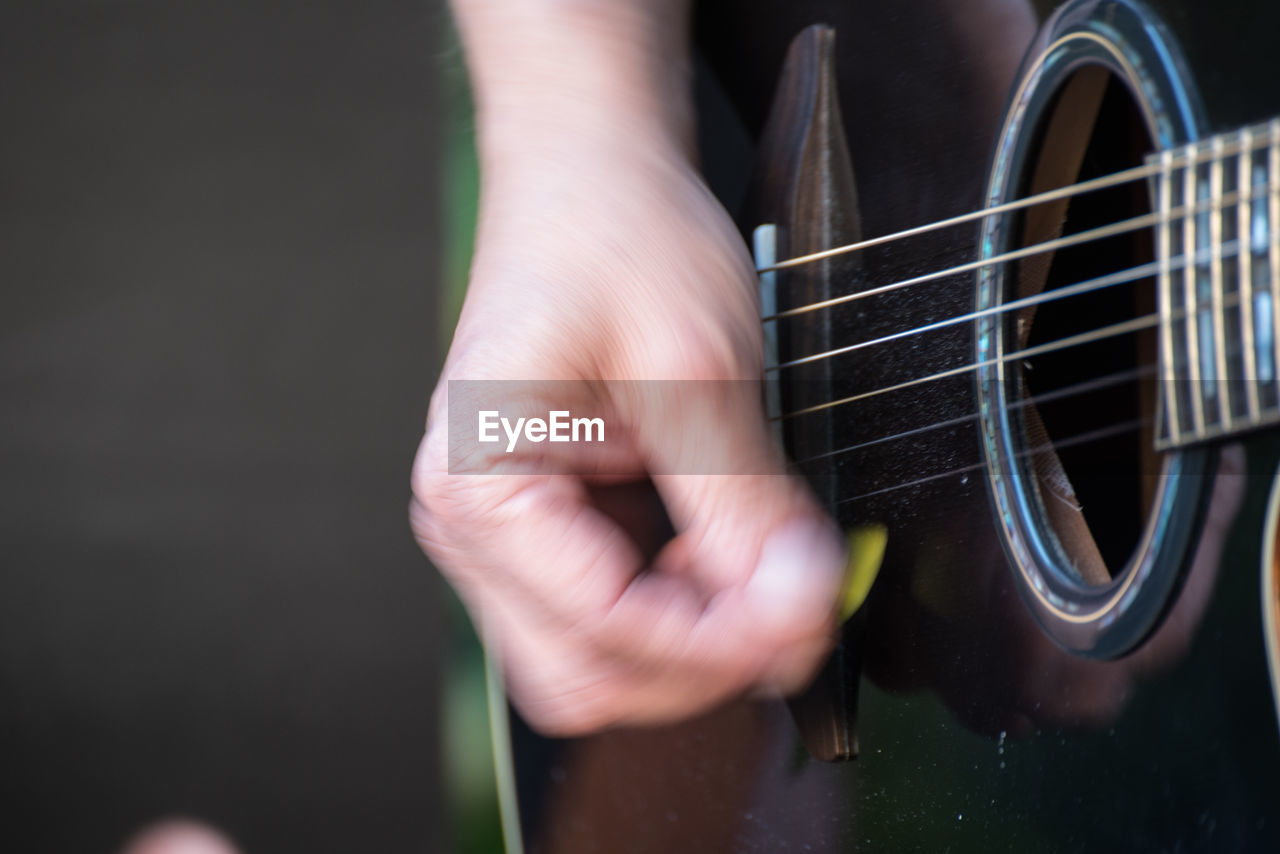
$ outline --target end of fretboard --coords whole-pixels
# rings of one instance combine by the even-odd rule
[[[1156,436],[1156,449],[1171,450],[1280,424],[1280,338],[1277,334],[1276,309],[1280,302],[1280,118],[1155,154],[1148,158],[1157,208],[1156,243],[1158,279],[1160,394]]]

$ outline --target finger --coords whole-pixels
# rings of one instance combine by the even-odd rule
[[[612,518],[591,504],[586,487],[577,478],[549,476],[446,477],[443,486],[425,489],[411,511],[414,533],[468,603],[474,615],[502,610],[544,636],[561,638],[565,646],[627,661],[629,667],[685,669],[747,687],[752,676],[744,666],[756,664],[749,650],[732,645],[706,616],[732,612],[733,602],[709,603],[700,585],[686,573],[644,572],[644,560],[632,539]]]
[[[487,648],[496,651],[506,677],[508,696],[531,725],[549,736],[572,737],[620,725],[662,725],[706,710],[742,692],[738,679],[692,674],[667,668],[645,668],[634,661],[576,641],[529,618],[529,611],[510,607],[510,600],[494,599],[484,622]]]
[[[202,824],[187,820],[170,820],[147,828],[131,839],[123,848],[121,854],[238,854],[236,847],[224,836]]]
[[[688,642],[692,648],[718,641],[719,646],[751,650],[773,683],[802,683],[831,643],[837,602],[846,564],[840,534],[798,479],[786,473],[784,462],[761,410],[758,383],[704,381],[679,384],[676,396],[661,407],[670,422],[662,429],[648,421],[639,439],[645,456],[662,474],[653,476],[678,534],[677,540],[688,572],[717,594]]]
[[[660,497],[650,480],[646,479],[641,481],[599,484],[588,481],[587,490],[590,502],[625,530],[642,555],[646,563],[651,564],[672,538],[674,534]]]
[[[732,584],[708,595],[693,566],[707,561],[698,555],[699,546],[690,546],[684,559],[690,564],[680,571],[651,573],[636,579],[616,600],[604,621],[611,631],[599,633],[597,640],[615,653],[648,666],[705,674],[704,678],[731,679],[741,691],[758,684],[789,693],[805,685],[834,641],[835,605],[844,562],[842,553],[827,521],[791,518],[778,525],[761,545],[744,583]]]
[[[659,570],[643,573],[644,559],[625,530],[592,504],[582,481],[574,477],[518,475],[457,476],[448,474],[438,463],[415,481],[420,505],[414,512],[414,528],[421,542],[457,587],[491,590],[471,597],[483,609],[489,600],[510,601],[546,634],[558,633],[583,647],[623,658],[640,668],[660,666],[696,674],[709,685],[748,688],[765,673],[776,684],[798,683],[815,665],[829,641],[842,560],[836,538],[800,486],[786,476],[769,474],[668,476],[663,497],[681,513],[681,536],[653,565]],[[746,442],[740,429],[726,459],[747,448],[757,461],[742,466],[781,470],[762,425]],[[743,423],[742,414],[723,407],[719,412]],[[764,424],[756,409],[744,424]],[[684,562],[697,571],[671,571]],[[677,429],[692,419],[677,418]]]

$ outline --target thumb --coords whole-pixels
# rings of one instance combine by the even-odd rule
[[[809,678],[833,643],[837,606],[846,564],[840,533],[799,478],[787,472],[786,463],[761,409],[760,383],[748,381],[691,381],[664,385],[661,405],[648,407],[648,413],[661,413],[664,423],[643,419],[640,442],[678,536],[661,564],[692,576],[709,595],[726,641],[745,650],[759,679],[782,688],[798,688]]]

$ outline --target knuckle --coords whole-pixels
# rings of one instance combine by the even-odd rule
[[[482,476],[456,473],[451,469],[455,454],[451,451],[447,428],[434,423],[427,429],[414,462],[411,474],[411,493],[417,504],[421,505],[423,512],[448,524],[464,525],[475,521],[492,510],[491,501],[485,501],[487,479]]]
[[[448,475],[448,440],[437,420],[429,425],[420,444],[411,470],[411,491],[415,498],[425,506],[430,507],[440,499],[446,491]]]
[[[830,615],[816,615],[809,613],[796,612],[765,629],[765,642],[776,654],[784,656],[808,650],[816,654],[833,644],[835,633],[834,618]]]
[[[445,530],[449,527],[447,523],[456,505],[455,501],[451,500],[447,470],[428,448],[429,442],[425,441],[414,464],[411,479],[410,525],[415,537],[423,548],[432,551],[432,546],[439,543]]]
[[[608,712],[603,704],[587,702],[558,702],[554,700],[520,706],[522,713],[534,728],[548,736],[559,738],[580,737],[596,733],[618,722],[617,716]]]
[[[549,661],[543,661],[538,668],[539,673],[531,679],[526,677],[510,680],[511,699],[529,724],[540,732],[553,737],[575,737],[597,732],[619,722],[626,699],[616,681],[594,672],[575,672]]]
[[[770,681],[787,693],[799,691],[812,681],[834,644],[831,639],[818,638],[792,647],[780,657],[770,674]]]
[[[769,651],[752,646],[743,646],[716,663],[712,674],[714,678],[709,681],[722,685],[722,690],[730,694],[736,694],[745,691],[758,681],[764,666],[765,657],[770,655]]]
[[[476,562],[467,556],[467,545],[484,527],[488,509],[482,479],[450,473],[445,430],[434,425],[428,427],[412,467],[410,482],[409,524],[414,537],[422,549],[443,569],[454,569]]]
[[[746,335],[739,334],[717,322],[683,324],[670,330],[663,345],[652,350],[655,363],[653,367],[660,377],[707,381],[721,381],[754,378],[758,376],[759,361],[758,350]]]

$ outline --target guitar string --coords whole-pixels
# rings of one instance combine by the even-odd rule
[[[1080,434],[1065,440],[1045,442],[1014,453],[1014,459],[1022,459],[1039,453],[1086,444],[1119,435],[1136,430],[1151,423],[1151,415],[1139,418]],[[947,477],[969,473],[986,468],[986,462],[980,462],[884,487],[836,501],[836,506],[868,498],[901,489],[919,485]]]
[[[790,419],[935,381],[961,375],[970,371],[1021,359],[1026,359],[1140,331],[1158,325],[1161,321],[1160,312],[1154,312],[1114,324],[1008,353],[993,358],[970,363],[906,381],[768,417],[770,422]],[[1222,296],[1222,309],[1240,305],[1240,294],[1236,292]],[[1170,312],[1170,321],[1185,320],[1189,312],[1183,307]],[[1198,312],[1203,300],[1196,298],[1192,309]]]
[[[1162,212],[1155,212],[1017,249],[867,289],[776,312],[761,318],[761,323],[768,323],[884,294],[931,281],[1029,257],[1039,254],[1102,240],[1148,227],[1192,218],[1205,213],[1211,213],[1229,205],[1251,200],[1260,195],[1253,192],[1255,188],[1267,189],[1265,185],[1255,183],[1246,191],[1233,191],[1215,199],[1208,199]]]
[[[794,359],[764,368],[765,375],[831,358],[915,335],[929,332],[966,322],[1086,294],[1153,276],[1161,270],[1161,262],[1153,261],[1142,265],[1058,288],[1042,293],[978,310],[876,338]],[[1174,257],[1167,268],[1171,272],[1209,262],[1216,258],[1227,259],[1239,256],[1239,241],[1233,239],[1222,244],[1219,251],[1209,248]],[[1188,254],[1193,256],[1189,263]]]
[[[1249,145],[1237,142],[1223,149],[1198,151],[1194,157],[1183,156],[1178,163],[1167,158],[1164,163],[1153,163],[973,212],[887,235],[789,259],[759,268],[759,273],[781,270],[884,244],[976,220],[1149,177],[1170,166],[1185,168],[1229,155],[1267,147],[1271,142]],[[1074,336],[892,386],[780,415],[769,420],[776,421],[801,415],[955,375],[1000,362],[1037,355],[1137,331],[1159,322],[1157,313],[1078,336]],[[1154,372],[1154,364],[1118,373],[1020,400],[1008,407],[1014,409],[1088,392]],[[1018,459],[1043,451],[1083,444],[1137,429],[1152,420],[1146,417],[1090,432],[1066,440],[1045,443],[1016,453]],[[1018,301],[896,334],[826,354],[833,355],[957,323],[978,319],[983,315],[1018,309],[1050,300],[1041,299],[1036,302]],[[1157,262],[1054,291],[1070,291],[1057,298],[1064,298],[1147,276],[1160,270]],[[980,417],[976,413],[860,443],[802,460],[801,464],[852,451],[879,443],[970,422]],[[976,471],[986,466],[980,462],[971,465],[897,484],[841,500],[836,504],[843,504],[955,475]],[[1174,213],[1166,211],[1154,218],[1157,223],[1171,221],[1177,216],[1187,218],[1200,212],[1202,206],[1216,212],[1233,201],[1223,198]],[[767,322],[834,304],[824,301],[809,307],[801,307],[761,319]],[[1254,190],[1266,185],[1253,183],[1246,191],[1233,193],[1237,205],[1254,198]],[[1239,295],[1231,295],[1224,300],[1224,306],[1239,304]],[[1237,251],[1225,252],[1219,247],[1217,257],[1225,258],[1239,255]],[[1182,310],[1172,312],[1172,319],[1185,319],[1189,312]],[[997,257],[985,263],[1001,263],[1015,259]],[[1200,263],[1201,252],[1192,252],[1193,264]],[[842,302],[874,294],[861,292]],[[1187,267],[1184,255],[1174,270]],[[944,272],[920,280],[927,281],[949,274]],[[1100,283],[1127,274],[1132,275],[1122,280]],[[778,370],[791,365],[784,363],[772,369]],[[1048,244],[1042,244],[1042,251],[1049,251]],[[800,364],[814,359],[807,356]],[[1199,310],[1198,297],[1193,308]],[[1112,236],[1108,233],[1095,239]]]
[[[1116,372],[1018,399],[1006,405],[1006,411],[1016,411],[1031,405],[1038,405],[1072,398],[1102,390],[1109,387],[1151,376],[1157,373],[1157,364],[1150,363],[1137,368]],[[804,464],[860,450],[889,441],[906,438],[939,429],[962,425],[980,418],[980,412],[973,412],[966,415],[928,424],[897,433],[881,436],[797,460],[796,464]],[[1244,348],[1240,342],[1231,342],[1226,347],[1226,356],[1232,360],[1242,355]],[[1224,297],[1224,308],[1243,304],[1237,293]],[[1184,320],[1188,312],[1179,309],[1174,315],[1173,320]]]
[[[1028,358],[1080,346],[1156,326],[1160,320],[1159,313],[1152,313],[1108,326],[1009,353],[1002,356],[966,364],[932,374],[796,410],[770,417],[770,422],[790,419],[935,381],[961,375],[970,371],[1015,360]]]
[[[1003,214],[1120,185],[1151,176],[1159,169],[1150,165],[1144,165],[1018,199],[880,236],[793,257],[758,268],[758,273],[779,271],[899,241],[970,222],[990,216]]]
[[[764,372],[768,374],[831,358],[904,338],[937,330],[961,323],[1088,293],[1148,277],[1159,270],[1159,262],[1151,262],[1144,265],[1017,300],[968,313],[947,318],[943,320],[853,344],[840,347],[765,367]]]
[[[1154,363],[1136,368],[1117,372],[1016,400],[1005,407],[1009,411],[1016,411],[1029,406],[1050,403],[1086,394],[1153,375],[1158,371]],[[936,430],[962,425],[978,420],[981,414],[975,411],[969,414],[878,437],[797,460],[796,464],[801,465],[865,449],[885,442],[908,438]]]
[[[1016,410],[1034,404],[1066,399],[1155,373],[1155,364],[1149,364],[1136,369],[1116,373],[1018,400],[1008,406],[1008,410]],[[1062,441],[1051,441],[1014,454],[1019,459],[1039,452],[1083,444],[1131,431],[1151,423],[1153,416],[1148,416],[1095,430]],[[798,465],[853,451],[886,441],[920,434],[932,430],[966,423],[977,419],[981,413],[976,413],[938,422],[896,434],[880,437],[797,461]],[[970,472],[985,468],[984,461],[892,485],[838,501],[842,504],[925,483],[946,477]],[[1237,293],[1224,298],[1224,306],[1232,306],[1241,303]],[[1188,312],[1182,311],[1175,313],[1185,318]],[[1017,354],[1011,354],[1005,358],[1015,358]]]
[[[1240,137],[1219,149],[1198,146],[1194,143],[1180,149],[1185,151],[1196,148],[1194,155],[1180,154],[1162,162],[1156,161],[1084,181],[892,233],[778,261],[756,270],[761,273],[786,269],[952,227],[984,218],[1121,185],[1153,176],[1166,168],[1185,168],[1207,164],[1213,160],[1268,148],[1275,144],[1274,134],[1251,136],[1249,145],[1243,145]]]

